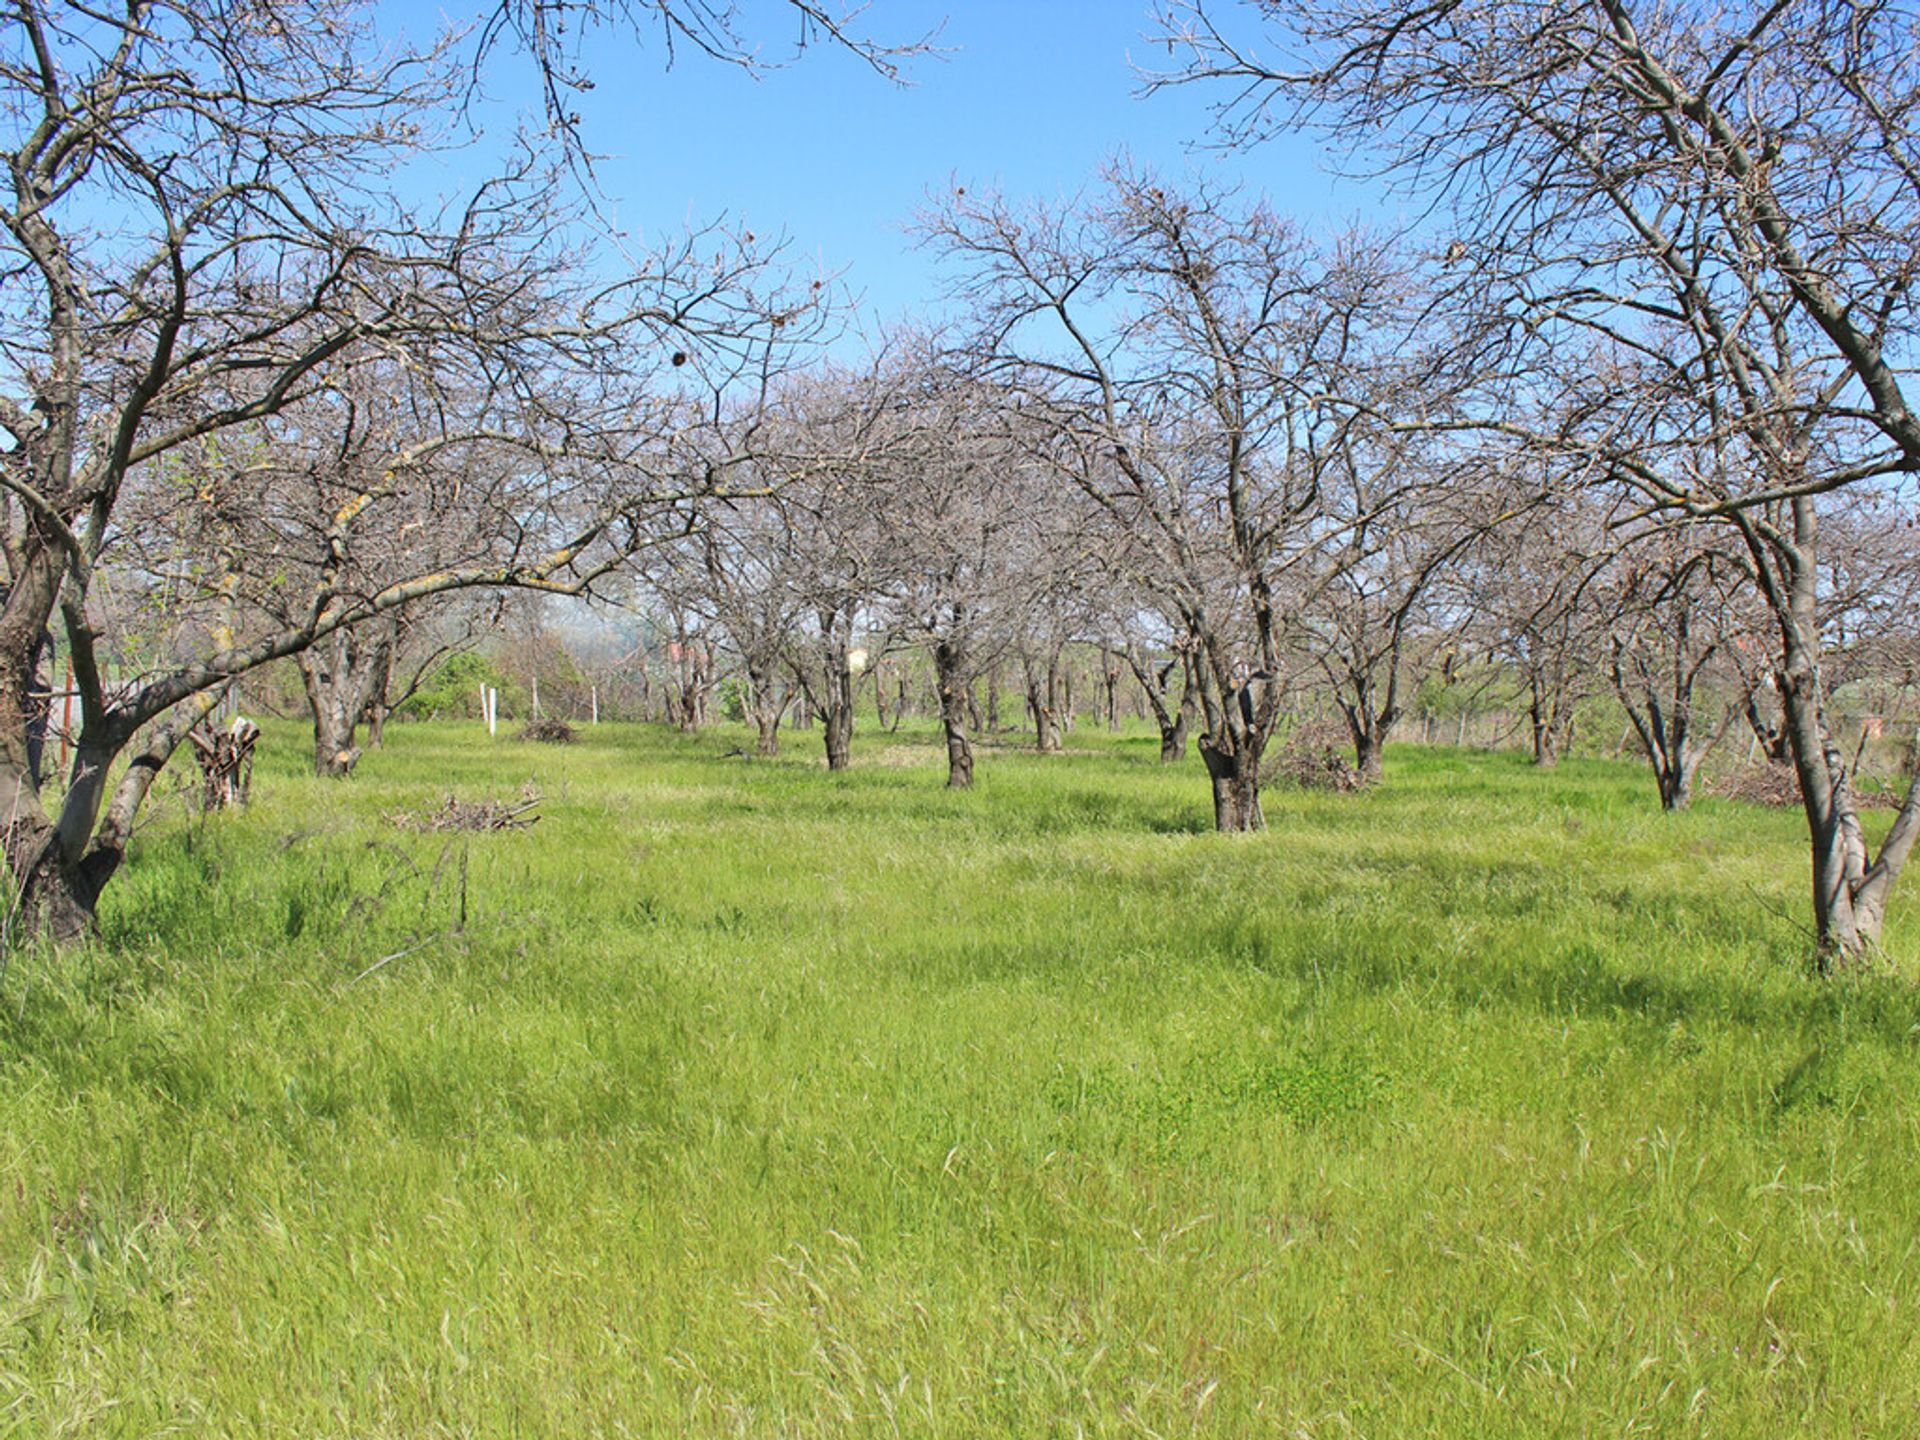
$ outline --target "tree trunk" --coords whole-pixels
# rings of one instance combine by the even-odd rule
[[[754,715],[757,730],[756,754],[763,758],[777,758],[779,752],[778,731],[780,716],[776,710],[771,712],[763,707],[756,707]]]
[[[973,751],[967,729],[966,693],[970,690],[963,653],[958,646],[945,641],[937,641],[933,648],[938,696],[949,765],[947,788],[966,789],[973,785],[974,765]]]
[[[821,713],[827,762],[829,771],[846,771],[850,766],[851,741],[855,724],[854,701],[852,678],[843,658],[829,661]]]
[[[1143,702],[1150,710],[1159,730],[1161,740],[1160,759],[1162,763],[1177,763],[1185,759],[1188,736],[1198,707],[1190,660],[1184,661],[1178,657],[1165,663],[1156,671],[1150,668],[1130,649],[1125,657],[1136,679]],[[1183,692],[1178,705],[1170,707],[1167,698],[1171,677],[1176,669],[1182,670]]]
[[[1384,740],[1378,732],[1368,731],[1355,736],[1356,768],[1362,785],[1374,785],[1384,777]]]
[[[1814,500],[1804,497],[1793,500],[1793,543],[1783,554],[1784,582],[1775,611],[1782,624],[1783,660],[1777,683],[1787,738],[1809,825],[1817,963],[1822,972],[1860,960],[1880,942],[1887,900],[1920,832],[1920,785],[1910,780],[1907,796],[1876,857],[1870,858],[1852,794],[1849,770],[1826,724],[1820,667],[1820,642],[1817,597],[1817,514]]]
[[[773,667],[762,659],[748,666],[747,683],[750,712],[756,726],[756,754],[763,758],[775,758],[778,754],[778,732],[791,697],[782,691],[776,682]]]
[[[97,932],[97,908],[100,895],[124,857],[118,849],[95,848],[78,865],[64,865],[50,854],[30,870],[20,888],[14,925],[21,935],[43,937],[57,944],[67,944],[87,937]]]
[[[314,722],[316,774],[323,778],[339,778],[350,775],[362,752],[356,741],[359,724],[370,708],[376,688],[390,670],[393,640],[390,629],[370,637],[345,628],[296,657]]]
[[[343,778],[351,774],[362,752],[353,741],[357,727],[353,719],[339,707],[330,703],[322,703],[315,710],[315,771],[320,778]]]
[[[1194,707],[1190,699],[1184,698],[1175,712],[1171,724],[1163,717],[1159,725],[1161,738],[1160,761],[1164,764],[1181,763],[1186,757],[1187,743]]]
[[[1347,672],[1344,683],[1353,700],[1335,696],[1346,723],[1354,749],[1356,772],[1362,785],[1373,785],[1382,779],[1384,771],[1384,748],[1387,735],[1398,718],[1396,700],[1397,682],[1389,681],[1385,705],[1376,713],[1373,704],[1379,693],[1375,688],[1370,671]]]
[[[1057,682],[1051,666],[1044,673],[1024,656],[1022,662],[1026,688],[1026,698],[1035,733],[1037,751],[1042,754],[1057,753],[1061,747],[1061,735],[1058,718],[1053,706]]]
[[[376,672],[373,677],[365,710],[368,747],[377,749],[383,747],[385,722],[389,716],[393,669],[398,643],[383,645]]]
[[[1244,749],[1222,750],[1203,738],[1199,748],[1211,780],[1216,830],[1225,833],[1253,832],[1265,829],[1259,789],[1258,761]]]
[[[1556,767],[1564,752],[1570,726],[1570,717],[1561,713],[1567,708],[1551,677],[1542,668],[1535,666],[1529,670],[1529,715],[1532,738],[1532,761],[1538,768],[1549,769]]]
[[[1657,782],[1663,810],[1670,812],[1684,811],[1689,808],[1693,793],[1695,758],[1691,751],[1684,748],[1676,754],[1668,757],[1666,762],[1657,767]]]

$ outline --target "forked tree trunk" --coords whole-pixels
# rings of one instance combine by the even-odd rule
[[[1384,741],[1377,729],[1357,734],[1354,738],[1356,757],[1356,769],[1362,784],[1371,785],[1378,783],[1384,776]]]
[[[323,778],[341,778],[350,775],[362,752],[355,739],[361,719],[367,712],[374,689],[390,666],[392,643],[390,630],[369,637],[344,628],[296,657],[314,722],[316,774]]]
[[[1163,717],[1159,726],[1161,738],[1160,761],[1164,764],[1182,763],[1186,756],[1188,737],[1196,707],[1190,696],[1183,696],[1170,725]]]
[[[1532,734],[1532,760],[1537,767],[1544,769],[1556,766],[1560,757],[1547,704],[1537,680],[1533,686],[1529,710]]]
[[[1541,769],[1553,769],[1570,749],[1576,711],[1569,699],[1565,682],[1536,666],[1529,670],[1529,716],[1532,739],[1532,761]]]
[[[1127,662],[1138,683],[1140,692],[1156,723],[1161,738],[1160,759],[1162,763],[1177,763],[1185,759],[1188,737],[1197,710],[1196,687],[1191,671],[1191,659],[1176,658],[1151,671],[1130,649],[1126,654]],[[1175,670],[1181,671],[1183,683],[1182,696],[1177,704],[1170,704],[1169,686]]]
[[[780,691],[774,680],[771,667],[763,663],[748,666],[749,710],[756,726],[756,754],[763,758],[777,758],[779,748],[778,732],[791,697]]]
[[[1375,708],[1380,696],[1371,669],[1350,669],[1335,677],[1344,693],[1336,693],[1336,701],[1345,720],[1354,749],[1356,772],[1362,785],[1372,786],[1383,778],[1385,740],[1399,718],[1397,704],[1397,659],[1384,686],[1384,703]]]
[[[1057,753],[1061,748],[1061,729],[1055,705],[1057,682],[1052,663],[1043,673],[1027,656],[1021,656],[1026,688],[1026,698],[1035,733],[1036,750],[1041,754]]]
[[[1216,831],[1232,833],[1260,831],[1266,828],[1260,797],[1258,758],[1246,749],[1222,750],[1207,739],[1202,739],[1199,749],[1211,780]]]
[[[132,752],[109,797],[107,787],[127,733],[104,721],[105,738],[81,730],[57,820],[41,807],[38,787],[25,765],[24,745],[17,743],[25,727],[0,725],[0,841],[15,888],[16,906],[9,923],[12,935],[68,943],[94,933],[99,896],[123,862],[128,838],[155,777],[161,772],[188,729],[205,718],[221,700],[224,690],[201,692],[147,732],[146,746]],[[0,719],[16,710],[21,697],[0,679]]]

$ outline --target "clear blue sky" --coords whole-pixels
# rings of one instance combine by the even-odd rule
[[[903,227],[928,194],[957,180],[973,189],[996,185],[1015,197],[1069,195],[1090,182],[1102,161],[1120,149],[1173,175],[1194,166],[1267,194],[1283,211],[1333,222],[1378,211],[1378,193],[1332,180],[1314,140],[1301,136],[1231,157],[1192,149],[1206,131],[1207,94],[1187,89],[1138,100],[1132,61],[1149,64],[1166,50],[1148,45],[1146,0],[875,0],[866,18],[868,32],[887,39],[910,39],[940,26],[940,54],[912,61],[908,86],[893,86],[844,53],[814,48],[792,66],[755,78],[684,50],[670,71],[657,36],[640,45],[622,31],[599,31],[585,56],[597,88],[579,99],[587,144],[606,158],[597,171],[612,217],[633,236],[658,236],[725,214],[763,234],[787,232],[796,252],[839,272],[880,316],[897,316],[930,301],[939,286],[935,260],[916,250]],[[514,114],[537,110],[526,63],[502,53],[488,64],[491,139],[506,140]],[[786,6],[762,0],[748,17],[768,59],[787,56],[796,31]],[[404,0],[381,5],[382,20],[422,35],[442,12],[439,5]],[[469,12],[449,4],[444,12],[458,22]]]

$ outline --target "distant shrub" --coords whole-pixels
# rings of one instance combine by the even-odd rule
[[[428,675],[414,692],[396,711],[397,715],[409,720],[458,719],[479,719],[481,715],[479,692],[483,684],[499,690],[501,712],[508,715],[519,709],[523,689],[504,674],[490,656],[471,651],[452,656]]]

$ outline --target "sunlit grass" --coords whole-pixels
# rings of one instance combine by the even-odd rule
[[[1723,1435],[1909,1435],[1920,1431],[1920,1006],[1914,908],[1896,913],[1890,972],[1823,983],[1806,978],[1800,817],[1718,802],[1663,817],[1642,771],[1593,761],[1539,774],[1509,755],[1396,750],[1382,791],[1354,798],[1272,791],[1264,837],[1214,837],[1199,766],[1163,770],[1152,737],[1077,733],[1065,757],[985,751],[976,794],[947,793],[931,735],[860,736],[854,772],[827,775],[804,734],[773,764],[727,755],[743,736],[600,726],[573,747],[532,746],[439,726],[398,728],[347,785],[310,779],[294,727],[272,729],[251,812],[202,822],[166,805],[106,903],[107,944],[55,958],[19,955],[0,995],[0,1435]],[[531,778],[548,798],[532,831],[454,838],[395,829],[385,813],[516,790]]]

